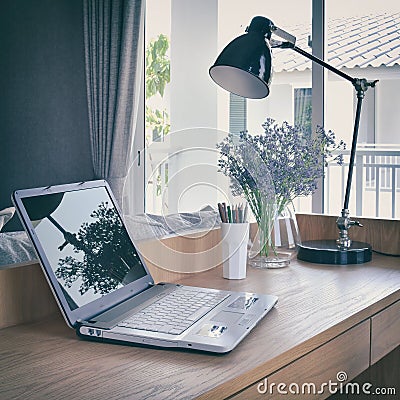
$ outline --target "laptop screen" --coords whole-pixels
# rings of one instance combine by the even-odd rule
[[[139,256],[105,187],[95,187],[83,190],[76,190],[23,198],[22,202],[34,229],[36,235],[42,247],[70,309],[74,310],[121,288],[145,276],[146,271]]]

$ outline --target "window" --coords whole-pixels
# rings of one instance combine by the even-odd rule
[[[193,211],[208,204],[214,206],[219,195],[217,187],[224,191],[229,183],[217,179],[215,144],[228,132],[246,130],[254,134],[262,133],[262,123],[268,116],[280,123],[284,121],[302,125],[311,135],[317,122],[334,131],[338,138],[344,139],[350,149],[354,121],[355,92],[351,84],[332,73],[313,71],[311,61],[290,50],[274,49],[274,72],[270,96],[263,100],[246,100],[230,94],[217,87],[208,76],[208,70],[221,50],[230,40],[243,32],[253,16],[264,15],[295,36],[299,47],[309,52],[316,49],[322,49],[323,3],[317,0],[302,0],[287,4],[267,3],[262,0],[205,0],[200,2],[196,0],[146,0],[146,49],[162,56],[164,85],[158,86],[149,81],[151,70],[146,74],[146,212],[154,213],[184,211]],[[400,124],[400,114],[396,108],[400,101],[400,42],[399,35],[400,13],[396,2],[391,0],[383,3],[377,0],[346,2],[342,0],[325,0],[325,60],[352,76],[379,79],[376,89],[368,89],[363,106],[356,169],[354,173],[350,208],[351,214],[400,218],[400,137],[396,129]],[[327,213],[338,214],[342,207],[347,168],[331,164],[327,170],[322,191],[313,197],[296,201],[296,211],[304,212],[319,209]],[[199,174],[195,167],[205,161],[212,166],[197,181],[192,179]],[[312,35],[311,17],[314,13],[314,37]],[[211,188],[208,196],[198,195],[209,191],[204,187]],[[153,69],[158,70],[160,66],[156,62]]]
[[[294,88],[294,124],[302,127],[304,133],[311,136],[312,132],[312,88]]]
[[[229,132],[234,133],[239,133],[247,130],[247,99],[236,95],[231,93],[229,101],[230,108],[229,109]]]
[[[262,132],[262,123],[270,116],[280,122],[286,120],[293,123],[293,86],[284,76],[274,79],[270,97],[262,101],[248,100],[233,95],[217,87],[210,79],[208,71],[220,51],[232,38],[244,33],[246,27],[255,15],[265,15],[275,21],[293,25],[300,16],[310,26],[311,14],[311,4],[309,0],[301,0],[290,14],[283,4],[265,6],[265,1],[253,0],[245,3],[238,0],[173,0],[160,3],[156,0],[147,0],[146,41],[146,61],[152,68],[146,67],[146,143],[147,147],[146,168],[146,213],[167,213],[195,211],[208,205],[215,206],[218,199],[229,191],[229,179],[218,173],[216,144],[229,132],[239,132],[245,130],[255,134]],[[157,50],[164,67],[168,58],[170,69],[170,79],[161,90],[157,90],[159,81],[154,82],[155,70],[161,66],[156,63],[152,64]],[[306,78],[298,82],[310,87],[311,75],[309,70]],[[169,46],[159,43],[161,36]],[[202,164],[202,172],[197,169]],[[302,40],[307,39],[309,32]]]
[[[353,77],[363,77],[369,80],[379,80],[375,88],[368,88],[363,103],[356,158],[356,167],[354,171],[350,201],[350,210],[353,215],[358,215],[388,218],[400,218],[400,138],[398,131],[400,116],[397,106],[400,102],[400,8],[397,2],[391,1],[381,2],[376,0],[367,2],[359,0],[347,3],[346,7],[338,7],[337,1],[326,0],[327,28],[327,60]],[[327,72],[326,87],[326,103],[325,126],[333,130],[337,136],[345,140],[350,148],[353,129],[356,94],[352,86]],[[347,165],[340,167],[329,165],[325,182],[325,212],[336,214],[340,211],[347,171]]]

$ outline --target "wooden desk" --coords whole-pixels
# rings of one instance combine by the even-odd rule
[[[144,399],[175,399],[188,398],[217,399],[232,396],[239,399],[268,398],[257,393],[257,384],[266,376],[278,383],[297,379],[301,382],[322,382],[336,379],[337,372],[345,370],[350,380],[375,362],[400,344],[399,300],[400,296],[400,258],[373,255],[373,262],[358,266],[322,266],[294,261],[289,268],[277,270],[264,270],[248,269],[248,278],[241,281],[224,280],[220,268],[190,276],[181,280],[182,283],[224,289],[252,291],[279,295],[279,303],[235,350],[225,355],[218,355],[170,350],[160,350],[85,341],[78,339],[73,331],[67,327],[59,314],[44,321],[0,329],[0,399],[22,398],[37,399]],[[326,394],[311,398],[326,398]]]

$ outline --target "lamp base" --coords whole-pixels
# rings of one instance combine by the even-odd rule
[[[316,240],[312,241],[306,241],[298,245],[298,252],[297,259],[313,263],[326,264],[346,265],[349,264],[361,264],[370,261],[372,257],[372,249],[369,244],[361,242],[353,241],[349,249],[344,250],[339,249],[335,240]]]

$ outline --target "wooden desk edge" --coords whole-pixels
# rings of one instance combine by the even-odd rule
[[[394,304],[395,302],[400,300],[400,289],[399,289],[375,303],[333,326],[324,331],[320,332],[310,339],[273,358],[237,377],[225,382],[209,391],[203,393],[196,397],[196,400],[208,400],[225,399],[238,393],[244,390],[268,376],[291,364],[300,358],[308,354],[359,324]]]

